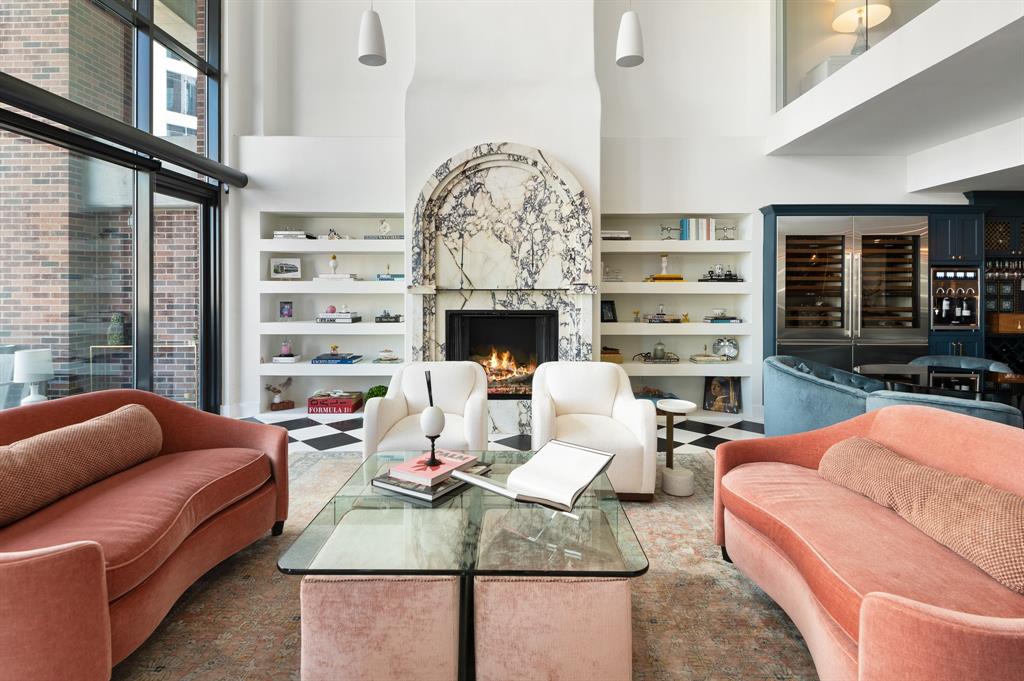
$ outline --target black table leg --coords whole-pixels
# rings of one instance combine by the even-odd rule
[[[458,675],[459,681],[475,681],[475,651],[474,628],[474,605],[473,601],[474,585],[473,576],[464,574],[460,578],[459,625],[458,658]]]

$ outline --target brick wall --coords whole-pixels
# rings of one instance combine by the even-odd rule
[[[154,392],[184,402],[195,402],[198,371],[196,350],[198,341],[200,313],[200,259],[199,255],[200,215],[198,206],[183,207],[156,207],[154,217],[154,275],[153,298],[154,322]]]

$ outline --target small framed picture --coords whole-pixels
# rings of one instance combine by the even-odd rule
[[[279,319],[283,321],[291,321],[294,316],[294,307],[292,301],[279,301]]]
[[[614,301],[601,301],[600,313],[601,323],[610,322],[617,322],[617,317],[615,303]]]
[[[985,299],[985,307],[986,311],[994,312],[997,311],[997,298],[990,297]]]
[[[732,414],[740,414],[742,407],[740,378],[734,377],[710,377],[705,377],[704,400],[703,408],[707,411]]]
[[[986,296],[992,296],[997,295],[997,287],[995,283],[985,283],[985,292]]]
[[[1014,286],[1012,282],[1003,282],[998,284],[999,288],[999,295],[1004,296],[1012,296],[1014,292]]]
[[[1013,312],[1014,302],[1012,297],[1004,297],[999,299],[999,312]]]
[[[271,279],[301,279],[301,260],[298,258],[270,258],[270,275]]]

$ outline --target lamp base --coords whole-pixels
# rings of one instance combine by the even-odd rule
[[[30,383],[30,394],[22,399],[20,403],[22,406],[47,401],[47,397],[39,391],[39,383]]]

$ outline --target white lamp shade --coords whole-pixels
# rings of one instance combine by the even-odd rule
[[[634,67],[644,63],[644,47],[642,30],[637,12],[629,9],[621,16],[616,46],[616,63],[621,67]]]
[[[33,383],[48,380],[54,378],[51,349],[33,349],[31,350],[19,350],[14,353],[14,365],[12,381],[16,383]]]
[[[358,59],[360,63],[369,66],[382,66],[387,62],[385,40],[379,14],[372,9],[362,12],[358,43]]]
[[[440,436],[445,426],[445,416],[443,411],[437,406],[427,406],[421,414],[420,419],[420,423],[421,429],[426,437],[433,437]]]
[[[872,28],[886,20],[891,15],[890,0],[836,0],[834,8],[832,27],[834,31],[842,33],[851,33],[856,32],[859,18],[863,19],[865,28]]]

